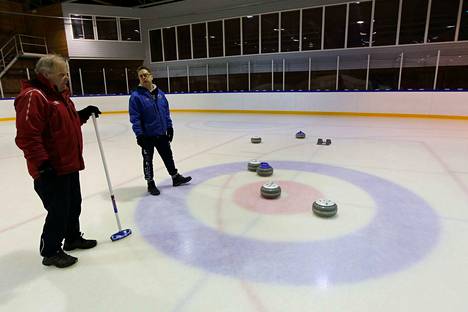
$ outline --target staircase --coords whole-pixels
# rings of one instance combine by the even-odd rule
[[[30,36],[21,34],[17,34],[7,41],[0,49],[0,79],[4,76],[13,65],[17,62],[19,58],[23,57],[28,58],[38,58],[48,53],[48,49],[46,39],[43,37]],[[4,92],[1,80],[0,83],[0,97],[4,98]]]

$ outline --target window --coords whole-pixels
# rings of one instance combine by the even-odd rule
[[[209,92],[222,92],[227,90],[227,84],[226,65],[224,64],[220,64],[218,65],[210,65],[208,68],[209,75],[208,76],[209,81],[208,82]]]
[[[269,14],[261,15],[261,53],[271,53],[278,52],[279,44],[279,31],[280,33],[279,24],[279,13]]]
[[[239,55],[241,51],[240,30],[240,18],[233,19],[228,19],[224,21],[225,33],[225,52],[226,56]]]
[[[323,8],[315,8],[303,10],[302,25],[302,50],[314,50],[321,49],[322,22],[322,12]]]
[[[73,36],[74,39],[93,39],[102,40],[141,41],[140,21],[136,18],[123,18],[100,16],[86,16],[71,14],[70,16],[71,20]],[[95,38],[94,29],[96,27],[97,38]],[[95,23],[95,27],[93,25],[93,19]],[[119,27],[120,25],[120,34],[118,31]]]
[[[92,16],[71,15],[72,28],[73,34],[73,38],[76,39],[94,39],[93,20]]]
[[[460,26],[459,36],[459,40],[468,40],[468,1],[464,1],[463,4],[462,10],[462,14]]]
[[[284,90],[283,85],[283,61],[281,60],[274,60],[273,65],[273,90],[276,91],[282,91]]]
[[[374,25],[373,32],[373,41],[372,45],[375,46],[396,45],[396,35],[398,19],[399,5],[399,0],[375,0]]]
[[[190,27],[189,25],[185,25],[183,26],[179,26],[177,27],[177,31],[178,51],[179,59],[191,59],[192,57],[191,48]]]
[[[325,9],[325,27],[324,44],[324,48],[327,49],[344,48],[345,37],[346,17],[346,5],[338,5],[336,6],[327,6]]]
[[[281,12],[281,52],[295,51],[299,51],[299,33],[300,11],[295,11]]]
[[[139,19],[120,18],[121,40],[124,41],[139,41],[141,40],[140,35],[140,28]]]
[[[88,66],[83,68],[82,67],[82,71],[83,90],[85,94],[105,94],[104,82],[102,68],[97,66]]]
[[[330,56],[323,57],[317,57],[311,58],[311,90],[323,90],[325,91],[336,90],[337,61],[336,57]]]
[[[248,91],[249,86],[248,85],[248,64],[246,63],[229,63],[229,91]]]
[[[455,37],[455,32],[457,21],[458,12],[459,4],[459,0],[432,0],[431,9],[431,14],[430,19],[428,36],[427,41],[430,42],[438,42],[453,41]]]
[[[197,24],[193,24],[192,27],[192,32],[193,52],[193,58],[206,58],[207,56],[206,34],[206,23],[201,23]]]
[[[107,94],[127,94],[126,68],[128,72],[128,85],[130,90],[138,85],[138,81],[136,73],[136,68],[141,65],[144,61],[130,60],[91,60],[73,59],[69,61],[70,74],[73,92],[74,95],[89,94],[104,94],[106,90],[104,86],[104,80],[107,88]],[[81,69],[82,82],[84,90],[81,90],[80,69]],[[104,78],[103,69],[105,72],[105,81]]]
[[[166,27],[168,28],[163,28],[163,33],[164,53],[165,61],[177,60],[176,42],[175,33],[175,27]]]
[[[371,18],[372,2],[358,2],[356,3],[349,3],[348,36],[347,47],[365,47],[369,46],[370,34],[370,26]]]
[[[193,92],[206,92],[207,90],[207,80],[206,67],[204,66],[200,66],[198,67],[190,67],[190,91]]]
[[[160,72],[156,71],[153,71],[153,77],[154,75],[153,83],[157,85],[159,89],[163,91],[164,92],[170,92],[169,89],[168,81],[167,77],[167,73],[166,69],[165,69]]]
[[[97,28],[98,40],[118,40],[117,23],[117,19],[114,17],[108,17],[96,16],[96,24]]]
[[[309,74],[308,67],[308,59],[304,58],[302,59],[294,59],[286,61],[285,76],[285,90],[300,91],[308,90],[308,78]]]
[[[251,63],[251,90],[260,91],[269,91],[273,90],[272,79],[272,67],[271,62],[265,61],[256,61]]]
[[[161,34],[161,29],[156,29],[158,30],[150,30],[149,32],[150,42],[151,62],[158,62],[163,61],[162,39]]]
[[[106,68],[108,67],[105,68],[106,72],[106,78],[107,90],[108,94],[126,94],[127,92],[126,77],[125,72],[125,68],[120,67],[114,67]]]
[[[367,55],[361,54],[362,55],[350,56],[344,56],[340,57],[339,69],[338,90],[366,90],[367,68]]]
[[[222,21],[216,21],[212,22],[208,22],[208,31],[209,51],[209,57],[216,57],[223,56],[223,38]]]
[[[388,52],[375,53],[371,55],[369,68],[369,90],[398,90],[398,84],[401,58],[400,53],[390,51]]]
[[[259,54],[259,16],[248,16],[242,18],[242,22],[243,46],[243,54]]]
[[[403,58],[403,64],[401,85],[401,89],[406,90],[433,90],[436,61],[436,53],[432,51],[430,52],[405,52]]]
[[[468,53],[463,50],[451,50],[449,51],[441,51],[438,73],[437,82],[437,90],[468,90]]]
[[[72,86],[73,95],[82,95],[81,85],[79,72],[79,68],[75,66],[72,66],[72,63],[70,63],[70,82]]]
[[[423,43],[424,39],[426,20],[427,16],[428,0],[404,0],[402,10],[400,31],[399,44],[408,44]]]
[[[170,81],[170,87],[171,93],[184,93],[188,91],[187,76],[187,69],[184,65],[183,67],[179,66],[180,67],[170,67],[169,69]]]

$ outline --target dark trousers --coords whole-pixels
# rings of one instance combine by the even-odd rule
[[[81,211],[81,204],[82,200],[81,196],[79,176],[79,172],[74,172],[66,175],[43,178],[38,178],[34,180],[34,188],[41,199],[45,208],[48,212],[46,218],[41,237],[40,248],[40,254],[45,257],[49,257],[55,254],[61,248],[63,240],[72,241],[81,235],[80,231],[79,218]]]
[[[172,176],[177,174],[178,170],[176,169],[170,144],[168,137],[164,135],[160,136],[152,137],[151,144],[146,145],[142,150],[143,162],[143,167],[145,180],[149,181],[153,180],[154,176],[153,169],[153,163],[154,147],[157,150],[164,163],[168,173]]]

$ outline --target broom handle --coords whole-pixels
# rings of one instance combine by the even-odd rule
[[[107,166],[103,148],[102,149],[102,145],[98,128],[95,115],[94,116],[94,112],[91,116],[92,116],[93,124],[94,126],[100,153],[102,160],[105,173],[108,186],[112,203],[117,223],[120,232],[122,230],[117,208],[113,191]]]

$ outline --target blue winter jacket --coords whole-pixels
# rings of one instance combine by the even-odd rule
[[[146,87],[138,86],[131,94],[129,101],[129,110],[130,120],[134,132],[136,136],[142,135],[147,136],[153,136],[166,135],[167,128],[172,127],[172,121],[170,117],[169,105],[164,93],[158,89],[157,95],[154,99],[150,91]]]

